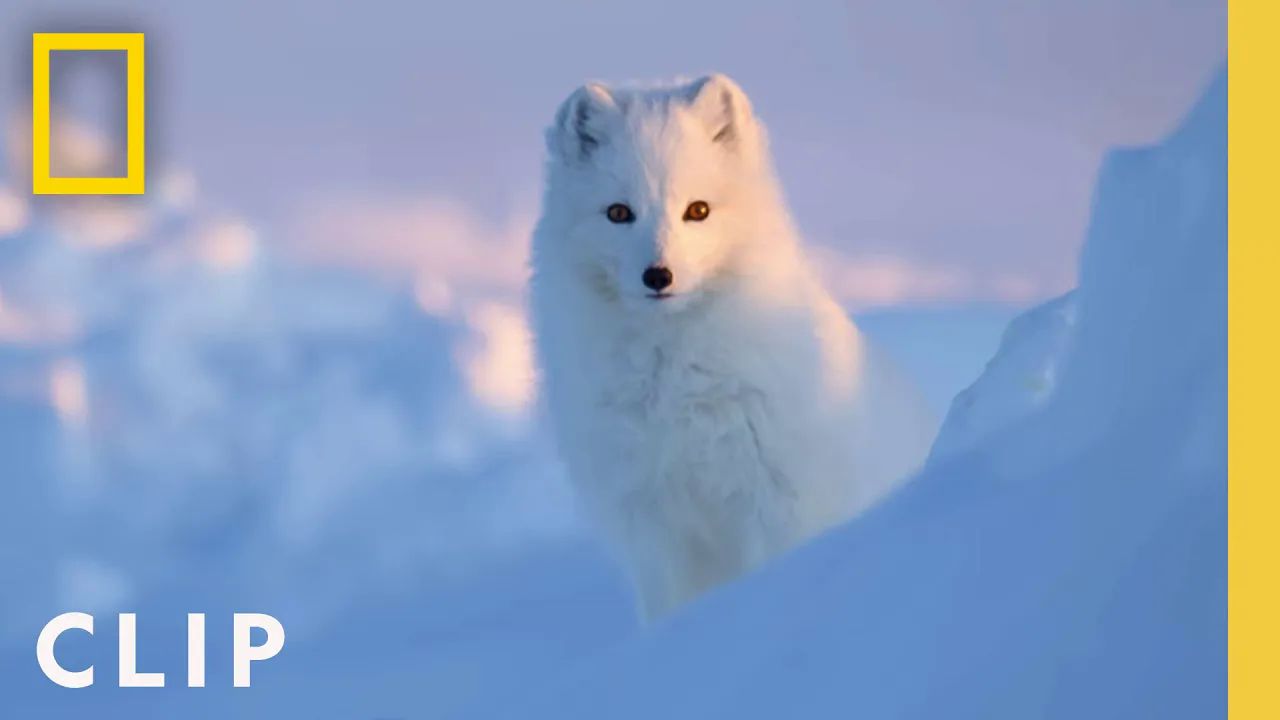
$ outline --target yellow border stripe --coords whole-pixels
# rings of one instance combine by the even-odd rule
[[[32,40],[33,64],[32,108],[32,180],[33,194],[96,194],[143,194],[145,190],[145,42],[143,33],[35,33]],[[126,52],[127,157],[125,178],[82,178],[50,176],[51,119],[50,114],[50,53],[54,51],[95,51],[118,50]]]
[[[1280,646],[1280,595],[1276,569],[1280,562],[1276,554],[1280,481],[1270,470],[1279,447],[1276,412],[1280,405],[1277,324],[1269,299],[1278,282],[1280,239],[1275,218],[1280,209],[1277,172],[1280,168],[1280,91],[1280,73],[1275,32],[1279,28],[1280,4],[1267,0],[1231,0],[1228,10],[1229,94],[1229,244],[1229,345],[1228,350],[1229,466],[1229,715],[1236,720],[1280,718],[1280,668],[1275,655]]]

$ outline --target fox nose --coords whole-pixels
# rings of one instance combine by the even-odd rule
[[[673,274],[668,268],[661,266],[652,266],[645,269],[642,275],[642,281],[644,285],[654,291],[661,291],[670,286],[673,281]]]

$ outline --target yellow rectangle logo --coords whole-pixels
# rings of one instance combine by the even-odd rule
[[[141,195],[145,189],[145,78],[144,33],[34,33],[33,37],[32,138],[32,161],[33,195]],[[126,55],[127,161],[125,177],[50,177],[51,128],[50,105],[50,54],[54,51],[124,51]]]

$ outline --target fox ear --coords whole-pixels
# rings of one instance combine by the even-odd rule
[[[750,103],[745,94],[733,80],[722,74],[712,74],[693,82],[689,91],[690,109],[706,123],[710,131],[713,142],[736,148],[751,122],[752,114]]]
[[[586,161],[607,139],[606,133],[609,116],[617,111],[618,105],[608,89],[600,83],[588,83],[578,89],[567,98],[557,112],[554,126],[549,130],[547,139],[549,151],[567,161],[573,160]]]

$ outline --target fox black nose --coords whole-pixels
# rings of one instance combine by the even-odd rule
[[[642,277],[642,281],[644,285],[652,290],[657,291],[663,290],[671,285],[673,281],[673,274],[668,268],[660,266],[651,266],[644,270]]]

